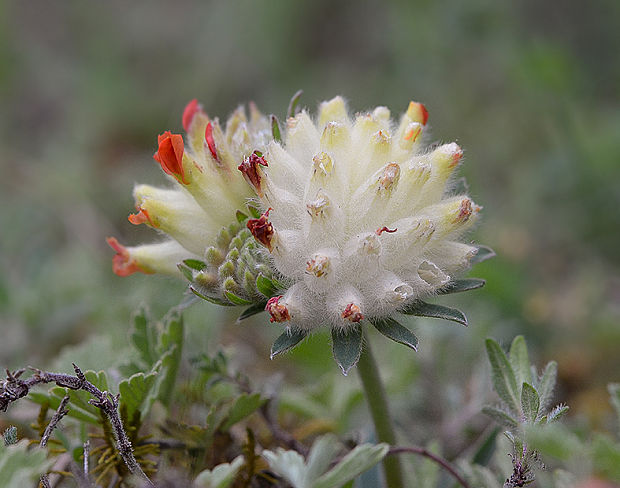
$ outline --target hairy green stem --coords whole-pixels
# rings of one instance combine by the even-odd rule
[[[377,441],[387,443],[392,446],[396,445],[396,438],[388,405],[386,393],[374,358],[370,349],[369,341],[365,340],[365,344],[358,363],[357,368],[362,384],[375,429]],[[397,456],[389,456],[383,459],[383,466],[387,488],[405,488],[403,472],[400,460]]]

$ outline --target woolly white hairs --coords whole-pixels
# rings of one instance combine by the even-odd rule
[[[462,157],[462,149],[455,142],[424,150],[420,143],[428,115],[422,104],[412,102],[396,124],[385,106],[350,118],[341,96],[321,104],[316,122],[304,111],[287,120],[283,142],[271,141],[263,153],[256,151],[238,167],[259,197],[265,212],[260,218],[249,220],[248,226],[255,238],[269,249],[272,265],[291,285],[283,295],[271,298],[266,306],[272,321],[283,322],[291,328],[308,330],[323,326],[346,330],[363,319],[390,316],[414,300],[432,294],[446,285],[455,275],[468,269],[478,249],[458,241],[475,221],[480,210],[467,195],[449,195],[450,181]]]

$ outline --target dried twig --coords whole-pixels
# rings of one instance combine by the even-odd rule
[[[65,408],[70,398],[67,394],[62,400],[58,408],[49,423],[45,430],[40,442],[40,447],[44,448],[47,444],[50,437],[53,431],[62,418],[70,411]]]
[[[453,465],[443,458],[431,452],[424,448],[416,446],[412,446],[408,447],[391,447],[388,452],[388,455],[392,455],[404,453],[408,453],[420,455],[426,457],[439,465],[449,473],[465,488],[471,488],[467,481],[461,476]]]
[[[84,390],[94,397],[88,402],[98,408],[106,415],[109,420],[116,439],[118,451],[131,473],[142,477],[150,486],[154,486],[135,459],[131,443],[123,427],[118,410],[119,400],[120,395],[114,396],[106,391],[102,391],[86,380],[85,376],[78,366],[73,364],[76,376],[49,372],[33,368],[34,374],[26,380],[19,379],[26,369],[21,369],[12,373],[6,369],[6,379],[0,382],[0,411],[6,411],[11,403],[27,395],[31,388],[39,384],[54,383],[59,386],[75,390]]]

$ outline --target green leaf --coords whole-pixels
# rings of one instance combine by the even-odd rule
[[[239,306],[247,305],[251,305],[252,303],[251,301],[244,299],[229,291],[224,291],[224,295],[225,295],[227,299],[235,305],[241,305]]]
[[[266,277],[260,272],[256,280],[256,286],[259,292],[268,298],[275,296],[278,289],[277,285],[273,280]]]
[[[534,423],[538,415],[540,405],[539,400],[538,394],[534,388],[528,383],[523,383],[522,387],[521,396],[521,407],[525,420],[530,423]]]
[[[191,292],[200,298],[209,302],[224,306],[233,306],[233,304],[218,297],[210,296],[200,291],[192,284],[189,288]]]
[[[271,351],[270,359],[293,348],[307,336],[308,332],[300,329],[295,329],[293,330],[288,330],[286,331],[278,337],[272,346]]]
[[[204,470],[198,475],[194,482],[194,488],[229,488],[232,484],[245,462],[242,454],[229,463],[225,463],[217,465],[211,470]]]
[[[238,422],[244,419],[250,415],[263,405],[268,400],[261,397],[260,393],[255,393],[253,394],[243,394],[235,399],[229,412],[228,417],[224,424],[222,425],[221,429],[225,431]]]
[[[161,335],[158,347],[158,353],[161,358],[162,366],[161,371],[157,380],[158,384],[158,399],[166,406],[168,406],[173,397],[173,392],[176,380],[182,357],[184,337],[184,325],[182,315],[175,311],[167,315],[164,320],[164,330]]]
[[[482,412],[494,419],[497,423],[509,429],[515,429],[518,425],[518,420],[514,418],[511,414],[501,409],[495,407],[489,406],[483,406]]]
[[[273,114],[270,116],[271,124],[272,136],[275,141],[278,142],[282,142],[282,140],[279,122],[277,117]]]
[[[201,271],[207,268],[207,264],[202,261],[195,259],[186,259],[182,262],[190,268],[197,271]]]
[[[606,479],[620,483],[620,445],[605,435],[597,434],[592,443],[592,458],[594,462],[595,471],[602,474]]]
[[[497,436],[500,431],[500,428],[494,428],[491,432],[484,440],[472,458],[472,463],[480,465],[487,465],[491,460],[495,452],[496,444],[496,440]]]
[[[492,258],[496,256],[496,254],[491,248],[487,246],[480,245],[476,246],[478,250],[477,254],[469,260],[471,265],[477,264]]]
[[[178,269],[183,275],[187,281],[192,282],[194,279],[194,274],[191,268],[190,268],[182,263],[177,263],[177,267]]]
[[[260,210],[256,207],[254,205],[248,204],[246,206],[248,209],[250,213],[253,218],[259,218],[261,214]]]
[[[516,413],[520,411],[520,404],[518,390],[514,373],[506,355],[497,342],[491,339],[486,339],[486,345],[487,353],[492,369],[492,378],[495,391],[506,404],[512,412]]]
[[[137,351],[141,360],[147,369],[150,369],[157,359],[157,355],[155,350],[156,346],[156,342],[155,327],[151,326],[147,311],[145,307],[140,307],[133,315],[132,319],[133,325],[130,336],[130,340],[134,347]]]
[[[520,387],[525,383],[532,384],[532,379],[529,358],[526,343],[523,336],[520,335],[515,337],[510,347],[509,358],[510,363],[515,375],[517,386]]]
[[[338,488],[349,481],[355,478],[381,461],[386,455],[389,449],[389,445],[385,444],[372,445],[370,444],[364,444],[357,447],[350,452],[334,467],[312,484],[312,488]]]
[[[331,463],[335,458],[337,453],[341,450],[342,447],[336,436],[332,434],[326,434],[315,440],[307,457],[306,464],[307,468],[306,475],[306,482],[310,485],[313,481],[317,479],[327,471]]]
[[[290,101],[289,104],[287,111],[287,119],[295,116],[298,103],[303,93],[303,90],[298,90],[293,96]]]
[[[546,423],[551,423],[556,421],[560,419],[569,409],[568,405],[564,405],[560,404],[555,407],[554,408],[546,417]]]
[[[437,291],[438,295],[453,294],[451,293],[463,292],[476,289],[483,287],[486,283],[485,279],[475,278],[468,278],[464,279],[460,279],[451,281],[445,286]]]
[[[250,306],[243,311],[238,318],[237,321],[240,321],[262,312],[265,311],[266,302],[261,302]]]
[[[2,442],[0,442],[0,485],[6,487],[29,487],[34,486],[35,481],[38,481],[39,477],[50,469],[54,463],[55,459],[47,459],[47,452],[43,449],[29,449],[29,441],[25,439],[15,444],[7,446]]]
[[[401,311],[403,314],[435,318],[439,318],[456,322],[467,327],[468,324],[466,316],[459,310],[441,305],[427,303],[420,300],[416,300]]]
[[[357,325],[352,327],[347,331],[338,331],[332,328],[332,347],[334,358],[342,370],[343,373],[346,377],[351,368],[356,365],[360,357],[362,348],[362,331],[361,326]]]
[[[417,351],[418,341],[417,337],[408,329],[395,320],[389,317],[386,318],[370,320],[373,326],[382,334],[394,341],[409,347],[415,351]]]
[[[540,399],[540,406],[541,410],[545,410],[550,404],[552,399],[557,377],[557,363],[554,361],[550,361],[546,366],[538,384],[538,391]]]
[[[157,375],[157,371],[161,367],[161,363],[158,363],[155,370],[147,374],[142,373],[137,373],[119,383],[119,389],[121,404],[126,410],[127,419],[135,419],[138,413],[141,420],[146,416],[157,396],[157,392],[152,391],[156,383]]]
[[[248,215],[247,215],[243,212],[239,210],[237,210],[235,215],[238,222],[241,223],[245,222],[248,218]]]

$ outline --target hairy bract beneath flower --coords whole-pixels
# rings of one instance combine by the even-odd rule
[[[248,157],[239,167],[248,183],[254,188],[265,212],[261,217],[248,222],[248,228],[269,253],[271,265],[289,288],[270,302],[266,308],[273,322],[280,322],[293,329],[309,330],[324,325],[345,331],[365,318],[376,319],[392,315],[414,301],[437,292],[468,267],[478,248],[459,242],[463,235],[476,222],[480,208],[468,196],[451,191],[453,176],[464,154],[455,142],[426,149],[421,142],[429,114],[422,104],[411,102],[403,115],[395,122],[386,107],[377,107],[373,111],[350,116],[341,96],[321,104],[315,120],[305,110],[288,119],[282,141],[273,140],[256,156]]]

